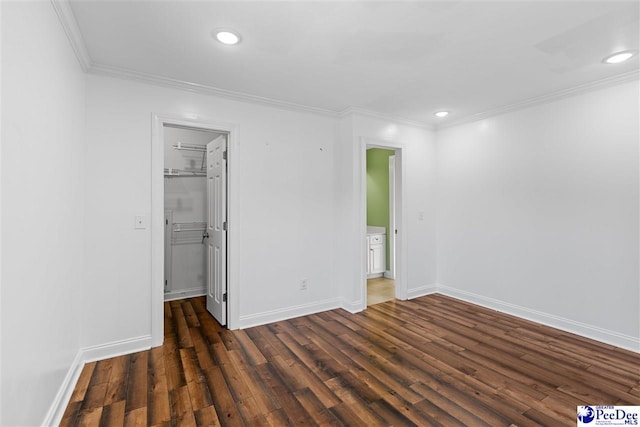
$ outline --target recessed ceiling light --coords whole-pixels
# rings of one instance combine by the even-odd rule
[[[613,54],[606,57],[603,61],[604,62],[610,64],[615,64],[623,62],[628,60],[636,54],[636,52],[634,51],[629,51],[631,50],[627,51],[617,52]]]
[[[240,40],[240,36],[236,32],[226,29],[220,29],[214,31],[216,39],[220,42],[227,45],[233,45],[238,44]]]
[[[440,118],[442,118],[446,117],[449,113],[448,111],[438,111],[440,112],[436,112],[435,115],[436,116]]]

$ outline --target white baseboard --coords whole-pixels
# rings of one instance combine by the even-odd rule
[[[79,349],[51,406],[42,424],[44,426],[58,426],[61,421],[83,368],[86,363],[141,351],[151,349],[151,336],[140,337],[89,347]]]
[[[329,310],[335,309],[340,307],[340,300],[336,298],[325,300],[282,309],[278,309],[246,316],[241,316],[239,320],[239,328],[242,329],[288,319],[316,313]]]
[[[410,299],[435,293],[439,293],[495,310],[609,344],[640,353],[640,339],[630,336],[524,307],[439,284],[434,284],[408,290],[408,298]],[[83,367],[86,363],[149,349],[152,342],[151,336],[140,337],[79,349],[43,422],[43,426],[57,426],[61,421]],[[354,313],[363,311],[362,301],[352,302],[335,298],[313,303],[246,316],[240,318],[240,328],[246,328],[338,308]]]
[[[609,344],[635,352],[640,353],[640,339],[569,319],[520,306],[492,298],[479,295],[443,285],[437,284],[437,292],[449,296],[501,312],[512,315],[558,329]]]
[[[119,356],[149,349],[151,348],[152,338],[150,335],[143,336],[95,346],[88,347],[81,349],[82,353],[82,359],[83,363],[86,363]]]
[[[188,288],[190,289],[179,290],[175,291],[165,292],[164,297],[164,301],[170,301],[189,298],[206,295],[206,288]]]
[[[390,279],[395,280],[395,276],[391,273],[392,272],[388,270],[386,271],[385,271],[383,276],[386,278]]]
[[[82,360],[82,349],[79,349],[56,395],[42,424],[44,426],[58,426],[60,423],[78,380],[84,366],[84,362]]]
[[[431,294],[438,292],[438,288],[436,284],[432,284],[430,285],[426,285],[416,288],[409,289],[407,292],[407,299],[411,299]]]
[[[363,307],[364,305],[362,301],[360,300],[353,302],[355,301],[347,301],[343,299],[341,301],[340,308],[341,308],[353,314],[363,311]]]

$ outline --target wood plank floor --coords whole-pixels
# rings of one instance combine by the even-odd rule
[[[395,299],[395,280],[383,277],[368,279],[367,282],[367,306],[375,305],[382,302],[390,301]]]
[[[239,331],[230,331],[218,326],[205,310],[203,297],[165,303],[165,345],[147,351],[86,364],[64,416],[61,426],[106,426],[307,425],[530,426],[576,426],[576,405],[640,405],[640,355],[439,295],[432,295],[408,301],[391,301],[372,306],[355,316],[340,309]]]

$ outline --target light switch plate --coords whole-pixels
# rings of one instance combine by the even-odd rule
[[[145,215],[136,215],[135,218],[135,224],[134,228],[137,229],[146,229],[147,227],[147,216]]]

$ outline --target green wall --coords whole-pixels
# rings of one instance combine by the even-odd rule
[[[389,156],[394,155],[394,150],[376,149],[368,149],[366,154],[367,172],[367,225],[385,227],[387,239],[386,244],[386,261],[387,269],[390,263],[389,249],[389,235],[390,237],[389,225]]]

